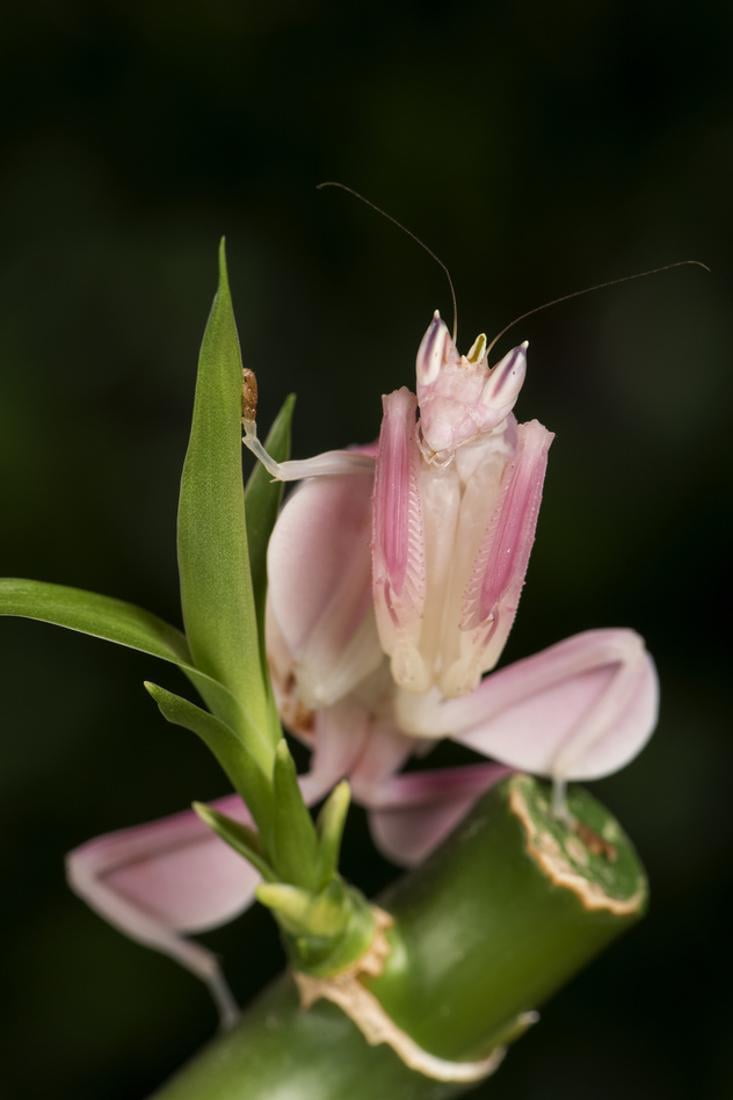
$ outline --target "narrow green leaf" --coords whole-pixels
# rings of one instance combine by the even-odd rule
[[[349,910],[344,903],[344,892],[339,889],[313,894],[300,888],[279,882],[260,884],[256,891],[257,899],[264,905],[271,909],[289,933],[297,937],[333,937],[342,933],[349,917]]]
[[[297,780],[295,765],[286,742],[282,738],[276,747],[273,773],[272,862],[281,880],[311,891],[317,887],[319,875],[319,861],[318,842],[311,815],[304,802]]]
[[[164,718],[169,722],[183,727],[195,733],[213,753],[234,787],[242,797],[261,828],[268,821],[271,798],[271,781],[253,757],[240,736],[221,720],[187,700],[153,683],[145,682],[146,689],[158,706]]]
[[[149,612],[132,604],[110,597],[62,585],[26,579],[0,578],[0,615],[22,617],[55,625],[133,649],[177,665],[195,685],[208,705],[224,716],[234,716],[238,711],[238,704],[222,685],[193,666],[185,637],[181,631]]]
[[[251,572],[263,666],[266,672],[266,660],[264,652],[264,615],[267,583],[266,560],[268,542],[278,514],[283,492],[283,484],[272,479],[259,461],[255,466],[248,480],[245,494],[247,535]],[[285,401],[268,434],[265,444],[267,450],[277,462],[286,461],[290,456],[292,420],[296,396],[290,395]]]
[[[146,610],[120,600],[79,589],[40,581],[3,577],[0,581],[0,614],[29,618],[61,626],[119,644],[180,665],[190,665],[191,659],[185,637],[182,632]]]
[[[249,569],[242,477],[241,415],[242,361],[228,282],[223,240],[219,257],[219,285],[205,331],[200,354],[191,433],[182,475],[178,519],[178,553],[183,615],[189,645],[196,666],[225,685],[238,700],[254,734],[250,749],[265,768],[271,763],[273,747],[267,719],[266,693],[261,672],[253,591]]]
[[[325,803],[318,817],[317,829],[320,840],[320,854],[321,882],[324,886],[337,871],[342,838],[351,797],[349,784],[345,779],[336,786]]]
[[[313,901],[312,895],[301,888],[279,882],[259,884],[256,891],[257,899],[264,905],[272,910],[285,924],[288,929],[296,934],[302,934],[303,925],[306,920]]]
[[[253,866],[267,882],[277,881],[273,870],[262,854],[258,836],[253,830],[206,805],[195,801],[192,807],[201,820]]]

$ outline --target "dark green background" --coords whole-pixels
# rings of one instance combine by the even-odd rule
[[[450,306],[440,271],[406,238],[346,196],[313,190],[321,178],[339,178],[363,190],[424,236],[451,268],[458,288],[464,349],[479,329],[495,332],[516,314],[567,290],[689,256],[706,260],[714,274],[687,269],[563,305],[518,327],[512,339],[531,338],[530,370],[518,412],[556,430],[537,546],[508,660],[591,626],[631,624],[644,634],[660,666],[664,709],[650,749],[625,772],[595,787],[635,838],[651,874],[654,904],[649,919],[559,996],[482,1094],[497,1100],[723,1097],[730,1094],[730,735],[726,597],[729,589],[732,103],[730,5],[559,1],[555,3],[332,5],[316,3],[164,5],[19,5],[5,13],[0,52],[3,127],[0,220],[0,572],[79,584],[136,601],[176,620],[174,533],[177,481],[186,441],[197,348],[214,287],[216,238],[228,235],[231,273],[246,362],[259,374],[263,424],[290,388],[299,392],[294,448],[298,456],[377,434],[380,393],[411,381],[415,348],[435,306]],[[2,1092],[13,1099],[140,1100],[212,1031],[215,1017],[204,990],[173,964],[126,941],[91,914],[63,885],[63,853],[93,834],[174,810],[223,791],[216,769],[193,738],[162,723],[140,684],[147,675],[179,688],[178,674],[144,658],[32,623],[1,622],[3,731],[0,753],[2,900]],[[279,950],[266,916],[254,911],[208,940],[221,950],[240,995],[259,987],[278,966]],[[357,812],[347,848],[347,869],[362,886],[374,890],[394,873],[374,856]]]

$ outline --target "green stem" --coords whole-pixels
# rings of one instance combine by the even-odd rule
[[[524,776],[514,776],[487,794],[460,827],[424,865],[401,880],[378,903],[395,917],[391,953],[382,976],[365,982],[397,1026],[428,1053],[454,1062],[482,1059],[513,1029],[520,1014],[537,1008],[604,947],[644,913],[647,883],[636,855],[615,820],[583,789],[570,790],[568,804],[574,823],[569,825],[552,818],[549,789]],[[306,1012],[300,1009],[292,979],[285,975],[257,999],[233,1031],[215,1041],[156,1095],[155,1100],[257,1100],[288,1096],[289,1100],[357,1100],[376,1097],[429,1100],[460,1095],[466,1085],[441,1084],[407,1068],[387,1045],[369,1046],[357,1028],[337,1006],[321,1000]]]

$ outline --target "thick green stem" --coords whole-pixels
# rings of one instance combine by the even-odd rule
[[[483,1059],[515,1029],[522,1014],[537,1008],[574,973],[644,913],[647,883],[634,851],[615,821],[588,793],[578,788],[569,794],[570,824],[561,823],[552,816],[549,789],[524,776],[514,776],[487,794],[449,840],[423,866],[400,881],[379,902],[396,920],[389,934],[392,948],[382,975],[362,982],[377,998],[396,1031],[429,1054],[455,1063]],[[155,1100],[333,1100],[381,1097],[428,1100],[459,1095],[467,1085],[439,1083],[407,1067],[388,1045],[369,1046],[354,1022],[337,1006],[322,1000],[306,1011],[300,1008],[293,979],[285,975],[258,998],[232,1032],[218,1039],[155,1096]]]

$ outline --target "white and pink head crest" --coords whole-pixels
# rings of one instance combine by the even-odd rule
[[[501,426],[513,409],[525,377],[527,341],[513,349],[491,369],[488,364],[485,334],[477,337],[467,355],[460,355],[437,309],[417,351],[416,365],[417,395],[420,412],[420,434],[424,451],[433,455],[451,454],[460,446]]]

